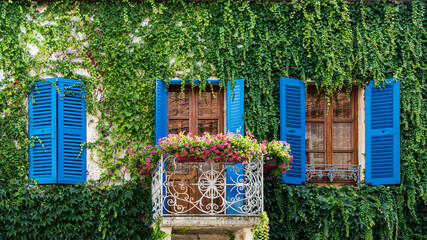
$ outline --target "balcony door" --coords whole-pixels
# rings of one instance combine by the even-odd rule
[[[202,162],[168,162],[167,192],[171,195],[167,199],[167,207],[170,212],[194,215],[214,213],[226,213],[220,209],[225,209],[224,203],[225,191],[225,168],[220,164],[213,164]],[[184,91],[181,90],[181,85],[169,86],[168,97],[168,134],[189,133],[193,135],[202,135],[205,133],[215,134],[224,133],[224,95],[222,90],[218,86],[208,87],[201,93],[198,87],[185,86]]]

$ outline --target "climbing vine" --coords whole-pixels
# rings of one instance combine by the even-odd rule
[[[356,84],[362,87],[371,79],[378,83],[389,77],[401,78],[401,185],[393,187],[320,188],[287,186],[275,183],[268,186],[266,201],[277,207],[268,209],[273,239],[294,238],[309,235],[319,239],[337,235],[348,238],[424,238],[426,221],[418,212],[426,206],[427,133],[426,10],[426,3],[421,1],[400,2],[396,1],[365,1],[320,0],[271,2],[267,1],[134,1],[70,1],[0,0],[0,183],[7,185],[13,179],[25,179],[28,172],[28,146],[31,141],[27,133],[27,109],[29,92],[34,81],[49,77],[61,77],[79,79],[85,82],[87,98],[88,126],[96,128],[97,136],[87,140],[89,151],[88,157],[103,169],[102,181],[123,181],[124,172],[129,171],[131,179],[138,180],[138,162],[127,156],[126,150],[130,143],[140,146],[154,142],[154,79],[159,78],[167,81],[171,79],[200,80],[203,87],[208,79],[218,78],[222,87],[229,81],[245,78],[245,130],[251,131],[259,139],[279,139],[279,76],[286,76],[313,83],[330,94],[342,88]]]

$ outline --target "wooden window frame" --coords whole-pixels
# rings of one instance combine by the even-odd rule
[[[198,124],[199,120],[218,120],[218,133],[224,133],[225,128],[224,119],[225,112],[224,105],[225,102],[224,97],[224,89],[222,89],[216,85],[210,86],[206,86],[203,92],[217,92],[215,97],[218,99],[217,104],[218,114],[217,118],[211,117],[200,117],[198,113],[198,102],[201,97],[198,86],[193,87],[188,85],[184,87],[184,94],[189,94],[189,117],[171,117],[168,113],[167,121],[168,127],[171,120],[189,120],[189,132],[193,135],[201,135],[204,133],[198,133]],[[170,85],[168,92],[182,92],[182,85]],[[169,113],[169,105],[167,110]],[[168,132],[169,134],[169,127]]]
[[[324,101],[324,119],[311,119],[306,117],[305,122],[309,122],[313,123],[315,122],[324,123],[324,146],[323,150],[313,150],[305,149],[305,154],[310,153],[315,153],[324,152],[324,164],[333,164],[333,153],[349,153],[353,152],[352,157],[352,165],[358,165],[358,97],[358,87],[353,87],[350,94],[351,104],[351,113],[352,119],[334,119],[333,113],[334,107],[334,101],[331,99],[334,97],[330,97],[330,105],[328,106],[325,95],[323,95]],[[352,150],[336,150],[332,149],[333,137],[333,123],[341,123],[339,122],[346,123],[352,122]],[[357,182],[350,180],[335,180],[331,183],[328,179],[324,178],[322,179],[312,179],[306,182],[311,183],[316,183],[320,185],[336,185],[353,184]],[[308,88],[313,88],[316,86],[308,86]],[[306,160],[306,164],[309,164],[307,158]]]

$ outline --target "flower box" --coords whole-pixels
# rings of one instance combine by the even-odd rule
[[[276,161],[277,161],[275,157],[271,157],[271,158],[268,159],[270,160],[265,160],[265,164],[263,166],[263,172],[265,173],[267,172],[276,166]]]
[[[176,160],[174,161],[179,162],[204,162],[207,160],[200,157],[192,156],[183,156],[183,154],[182,153],[177,151],[174,155]],[[233,163],[233,164],[246,162],[246,158],[241,158],[236,160],[218,161],[215,162],[222,162]]]

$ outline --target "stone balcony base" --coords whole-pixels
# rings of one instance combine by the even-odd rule
[[[251,230],[254,226],[260,224],[260,217],[234,217],[230,216],[218,217],[203,217],[182,216],[161,218],[160,229],[168,234],[173,234],[166,239],[168,240],[181,240],[185,239],[187,240],[198,239],[217,240],[230,239],[229,236],[230,233],[234,235],[236,240],[251,240],[253,237]],[[186,231],[177,233],[177,231],[187,228],[188,227],[190,228]],[[151,226],[154,227],[154,222]]]

